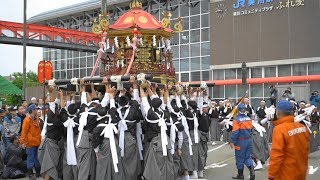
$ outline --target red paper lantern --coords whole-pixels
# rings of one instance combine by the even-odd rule
[[[51,61],[45,61],[47,62],[41,61],[38,64],[38,81],[39,83],[43,83],[45,80],[49,80],[52,79],[52,74],[53,68],[52,70],[52,65]]]

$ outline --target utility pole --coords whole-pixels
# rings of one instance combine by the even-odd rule
[[[245,62],[243,62],[242,65],[242,90],[244,93],[247,89],[247,67]]]
[[[23,90],[22,88],[23,92],[24,99],[26,99],[26,42],[27,38],[26,25],[27,11],[26,13],[27,9],[27,0],[24,0],[24,5],[23,14],[24,12],[23,19],[23,24],[24,22],[23,27]]]

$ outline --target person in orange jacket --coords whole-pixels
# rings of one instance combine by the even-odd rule
[[[289,101],[285,100],[279,100],[277,107],[277,114],[278,120],[273,121],[274,127],[272,139],[272,143],[270,155],[270,163],[268,171],[268,180],[306,180],[306,176],[308,163],[309,145],[309,138],[310,134],[306,126],[302,124],[294,122],[293,110],[293,106]]]
[[[20,139],[20,143],[22,144],[22,147],[26,148],[27,158],[27,165],[28,173],[27,173],[30,179],[33,179],[33,168],[35,168],[38,177],[39,175],[40,177],[40,171],[41,167],[37,156],[38,152],[38,148],[41,142],[41,138],[39,122],[40,122],[39,117],[37,117],[37,109],[36,105],[32,104],[27,108],[29,115],[25,118],[23,122],[22,131]]]

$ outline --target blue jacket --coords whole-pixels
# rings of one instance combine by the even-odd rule
[[[320,96],[318,95],[316,96],[312,96],[309,98],[310,104],[316,106],[316,107],[319,106],[320,100]]]
[[[240,140],[248,139],[251,138],[252,134],[252,122],[251,118],[247,116],[244,114],[238,114],[233,122],[232,135],[231,133],[230,141],[235,144]]]

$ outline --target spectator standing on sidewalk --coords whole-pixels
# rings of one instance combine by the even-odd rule
[[[39,123],[39,117],[37,117],[37,108],[35,104],[30,104],[27,110],[29,114],[24,120],[24,122],[22,128],[21,138],[20,141],[22,145],[22,147],[26,148],[27,158],[27,167],[28,171],[27,174],[29,177],[29,179],[35,179],[33,173],[33,168],[35,168],[38,177],[40,174],[40,169],[41,169],[39,161],[37,155],[38,157],[38,148],[40,144],[41,140],[41,137]]]

